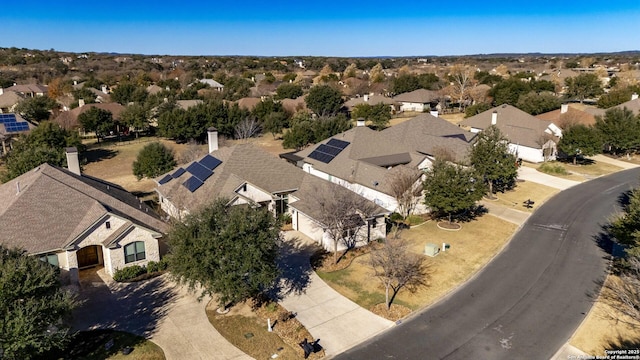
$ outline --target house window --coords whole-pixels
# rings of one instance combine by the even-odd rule
[[[146,259],[145,249],[145,245],[143,241],[138,241],[127,245],[124,247],[125,259],[125,263],[129,263]]]
[[[40,257],[40,260],[49,264],[56,267],[60,267],[59,266],[58,258],[56,254],[49,254]]]

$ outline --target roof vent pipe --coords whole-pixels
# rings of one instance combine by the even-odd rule
[[[491,125],[496,125],[497,123],[497,119],[498,115],[497,111],[494,111],[492,114],[491,121]]]

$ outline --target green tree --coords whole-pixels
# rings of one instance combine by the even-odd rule
[[[116,125],[111,112],[94,106],[79,115],[78,120],[86,132],[87,131],[94,131],[98,139],[107,135],[114,129]]]
[[[283,128],[288,127],[288,118],[286,112],[274,112],[269,114],[263,122],[263,127],[264,131],[271,133],[275,139],[276,134],[282,132]]]
[[[482,198],[486,190],[484,185],[476,180],[478,177],[473,168],[467,168],[460,165],[449,163],[443,160],[436,160],[432,168],[427,171],[424,183],[424,202],[433,212],[447,215],[450,224],[452,221],[452,215],[471,208]]]
[[[489,94],[493,99],[494,105],[496,106],[504,104],[516,105],[520,96],[530,92],[532,87],[527,83],[518,78],[513,77],[502,81],[494,85],[489,92]]]
[[[202,295],[216,294],[221,308],[260,295],[273,287],[279,274],[277,263],[280,241],[280,229],[279,222],[267,209],[242,206],[227,206],[227,199],[218,199],[198,212],[188,215],[184,222],[177,222],[169,232],[168,237],[171,251],[167,257],[174,277],[181,283],[185,283],[191,288],[201,287]]]
[[[477,103],[466,108],[465,111],[465,118],[471,117],[481,113],[490,109],[491,109],[491,105],[487,103]]]
[[[159,142],[154,142],[144,146],[138,154],[136,159],[133,163],[133,173],[139,180],[144,177],[153,178],[170,171],[176,166],[176,163],[173,150],[167,147],[163,144]]]
[[[376,129],[381,130],[385,128],[388,125],[391,118],[391,110],[388,104],[380,103],[372,105],[366,103],[362,103],[355,106],[352,112],[352,118],[363,118],[371,121]]]
[[[560,108],[561,104],[560,100],[554,94],[547,92],[537,93],[534,91],[521,95],[520,96],[515,106],[532,115],[536,115]]]
[[[640,147],[640,119],[633,114],[633,112],[625,107],[624,109],[614,108],[606,111],[604,117],[596,116],[596,121],[595,128],[599,133],[604,144],[610,146],[613,152],[617,154],[624,153],[628,155],[631,151]]]
[[[293,149],[300,150],[315,140],[311,117],[307,115],[296,115],[292,120],[292,124],[290,128],[283,136],[283,147],[286,149]]]
[[[281,83],[276,90],[276,99],[295,99],[303,95],[303,90],[301,86],[297,84],[291,83]]]
[[[57,101],[46,96],[37,96],[26,98],[19,103],[16,107],[16,112],[18,113],[26,119],[35,122],[40,122],[49,119],[52,110],[58,107]]]
[[[136,135],[136,139],[139,135],[139,131],[147,129],[149,126],[149,111],[142,104],[135,103],[125,107],[120,116],[120,117],[124,124],[135,129]]]
[[[83,88],[72,90],[72,96],[73,94],[75,100],[80,100],[80,99],[84,100],[85,104],[95,103],[96,101],[96,95],[92,92],[87,87],[83,87]]]
[[[319,116],[331,116],[337,114],[342,107],[344,102],[342,98],[342,95],[339,91],[328,85],[319,85],[311,88],[305,100],[307,107]]]
[[[285,111],[280,101],[275,101],[271,98],[267,98],[263,101],[257,103],[251,113],[259,120],[263,123],[271,113],[284,113]]]
[[[470,154],[470,161],[479,176],[488,186],[488,196],[493,197],[494,191],[514,187],[517,176],[517,160],[515,156],[509,149],[507,140],[496,126],[492,125],[480,133],[477,137]]]
[[[47,351],[64,348],[70,339],[69,328],[64,321],[76,304],[74,298],[66,291],[62,289],[59,278],[59,269],[54,267],[34,256],[29,256],[23,251],[5,248],[0,244],[0,356],[4,359],[10,360],[17,359],[32,359],[44,355]]]
[[[122,105],[126,105],[130,102],[133,102],[133,95],[137,88],[137,86],[132,83],[128,82],[123,82],[116,87],[111,93],[111,97],[113,101],[120,103]]]
[[[410,74],[403,74],[393,79],[391,86],[391,92],[395,94],[400,94],[413,91],[421,88],[420,82],[417,76]]]
[[[614,89],[603,95],[598,99],[597,104],[599,108],[607,109],[631,100],[632,94],[635,93],[637,94],[640,93],[640,85],[636,85],[617,89]]]
[[[634,188],[629,194],[628,204],[624,205],[623,212],[612,221],[609,228],[609,232],[612,234],[617,242],[628,247],[627,252],[628,256],[636,257],[640,256],[640,188]]]
[[[595,97],[603,93],[602,83],[596,74],[590,73],[584,73],[573,77],[565,78],[565,84],[567,88],[566,94],[567,98],[578,99],[582,103],[587,98]]]
[[[23,135],[13,144],[13,148],[5,158],[6,172],[3,179],[7,181],[27,172],[39,165],[46,163],[57,166],[66,166],[66,162],[65,147],[75,147],[81,152],[84,148],[77,132],[71,132],[62,128],[57,124],[46,121],[44,121],[27,135]]]
[[[323,140],[350,129],[352,125],[351,121],[348,120],[344,114],[339,114],[335,116],[326,116],[320,117],[316,119],[312,122],[313,126],[313,142],[317,143]]]
[[[558,149],[565,154],[573,158],[573,164],[576,165],[577,157],[581,155],[590,156],[600,153],[602,150],[602,143],[595,129],[581,124],[576,124],[563,130],[563,135],[558,144]]]

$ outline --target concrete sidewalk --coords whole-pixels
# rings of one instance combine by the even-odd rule
[[[297,314],[296,318],[305,326],[315,339],[320,339],[319,344],[323,346],[327,356],[336,355],[370,338],[394,325],[394,323],[372,313],[338,293],[325,283],[312,269],[305,278],[306,286],[286,294],[280,302],[286,309]],[[309,260],[310,253],[306,251],[291,251],[283,261],[287,266],[298,269],[307,265],[310,269]],[[293,249],[308,248],[314,246],[313,241],[302,234],[294,231],[288,231],[285,235],[287,243],[291,245]]]
[[[580,183],[581,182],[561,178],[542,173],[535,169],[525,166],[521,166],[518,170],[518,178],[524,180],[533,182],[561,190],[564,190]]]
[[[567,343],[562,347],[558,351],[550,360],[558,360],[579,359],[589,359],[590,357],[588,354],[571,345]]]
[[[628,162],[615,159],[612,158],[601,154],[599,154],[594,156],[588,157],[596,162],[600,162],[609,164],[614,165],[620,167],[624,169],[629,169],[639,167],[640,165]]]
[[[483,206],[488,209],[490,215],[492,215],[509,222],[513,223],[517,225],[521,225],[527,220],[531,213],[526,212],[514,209],[485,200],[480,201],[480,203]]]
[[[177,285],[168,279],[167,275],[137,283],[117,283],[104,274],[104,268],[96,273],[88,275],[81,283],[81,291],[79,295],[86,302],[74,312],[73,328],[77,330],[102,329],[114,329],[133,333],[147,338],[161,347],[167,360],[190,359],[252,359],[228,342],[209,322],[205,312],[205,308],[209,299],[205,298],[199,303],[195,294],[188,292],[186,288]]]

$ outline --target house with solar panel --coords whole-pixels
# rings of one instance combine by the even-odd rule
[[[0,241],[4,246],[20,248],[48,263],[61,268],[63,281],[77,284],[80,270],[103,265],[107,274],[112,275],[118,269],[132,265],[144,265],[151,261],[159,261],[164,248],[161,239],[168,225],[149,207],[127,191],[116,185],[81,173],[76,148],[67,148],[68,169],[52,166],[45,163],[0,186]]]
[[[448,158],[458,163],[465,163],[472,142],[476,135],[431,114],[421,114],[407,121],[380,131],[373,130],[365,126],[363,121],[359,121],[356,127],[300,151],[280,156],[302,168],[305,172],[342,186],[374,202],[390,212],[399,212],[399,205],[394,195],[394,180],[404,172],[415,174],[416,186],[420,184],[422,171],[430,167],[438,154],[446,154]],[[417,198],[414,213],[424,213],[429,210]]]
[[[13,136],[20,134],[25,133],[35,127],[25,120],[19,115],[14,113],[0,113],[0,140],[2,144],[2,154],[6,154],[8,149],[9,142]]]
[[[217,131],[212,127],[208,131],[209,154],[157,178],[156,190],[162,210],[170,216],[179,220],[188,214],[205,206],[217,198],[227,198],[229,206],[243,205],[266,208],[276,216],[286,213],[291,215],[293,229],[301,232],[324,246],[329,250],[334,250],[333,241],[328,238],[325,225],[319,220],[318,211],[320,206],[311,195],[319,190],[340,194],[344,197],[360,196],[332,183],[304,173],[301,169],[268,153],[252,144],[238,144],[228,147],[218,148]],[[384,218],[388,211],[368,201],[367,209],[374,209],[366,215],[359,213],[358,230],[358,245],[365,244],[369,241],[386,235]]]

